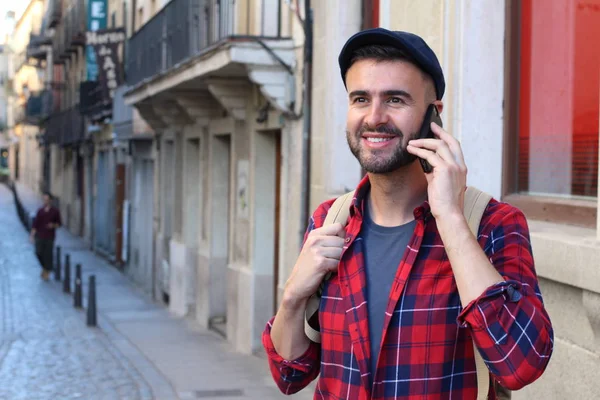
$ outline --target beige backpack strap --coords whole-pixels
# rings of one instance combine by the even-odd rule
[[[338,222],[345,226],[349,217],[350,206],[354,197],[354,190],[337,198],[332,205],[328,212],[323,225],[324,226],[330,225]],[[316,343],[320,343],[321,339],[319,330],[312,327],[310,323],[313,319],[316,319],[315,323],[318,323],[318,314],[320,303],[320,296],[316,293],[309,298],[305,313],[305,334],[310,340]],[[329,275],[324,278],[329,279]]]
[[[351,191],[337,198],[334,202],[330,208],[324,221],[323,226],[331,225],[338,222],[345,226],[349,217],[350,208],[355,192]]]
[[[465,192],[464,207],[464,215],[471,231],[477,239],[481,219],[489,202],[492,198],[492,196],[478,189],[469,186]]]
[[[473,187],[468,187],[465,194],[464,205],[464,214],[470,229],[477,240],[481,219],[488,204],[492,196]],[[478,391],[477,400],[486,400],[488,396],[490,380],[489,375],[489,371],[479,351],[473,342],[475,363],[476,365]]]

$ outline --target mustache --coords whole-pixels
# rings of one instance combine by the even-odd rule
[[[376,133],[380,133],[398,136],[403,137],[404,135],[402,131],[395,126],[383,125],[375,127],[370,126],[365,124],[356,133],[360,136],[367,132]]]

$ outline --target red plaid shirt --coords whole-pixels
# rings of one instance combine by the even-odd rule
[[[535,271],[526,219],[519,210],[507,204],[492,200],[485,211],[477,240],[505,281],[490,288],[463,309],[452,270],[427,202],[415,210],[416,228],[397,271],[386,311],[381,347],[376,371],[369,371],[371,354],[366,305],[366,281],[361,230],[363,200],[369,185],[366,177],[358,187],[346,229],[346,245],[336,275],[326,282],[320,306],[321,345],[312,343],[304,355],[295,360],[285,360],[277,354],[270,337],[272,320],[268,323],[263,335],[263,344],[268,355],[271,372],[282,393],[291,394],[304,388],[320,374],[314,399],[422,399],[476,399],[477,387],[473,345],[473,339],[492,374],[493,380],[510,389],[517,390],[537,379],[545,369],[553,350],[553,331],[549,317],[544,308]],[[313,215],[308,230],[321,227],[333,199],[320,205]],[[488,398],[496,399],[492,384]]]

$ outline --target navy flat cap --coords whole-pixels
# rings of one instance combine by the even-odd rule
[[[382,28],[375,28],[359,32],[350,37],[341,51],[339,57],[339,63],[341,75],[346,86],[346,74],[350,66],[351,59],[354,51],[362,47],[370,45],[385,45],[395,47],[403,51],[415,61],[420,68],[432,77],[435,87],[437,99],[439,100],[443,97],[445,90],[445,81],[442,69],[437,57],[433,51],[422,38],[412,33],[400,31],[392,31]]]

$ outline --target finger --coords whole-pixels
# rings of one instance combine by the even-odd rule
[[[412,146],[427,149],[432,151],[436,153],[441,158],[448,163],[458,163],[458,161],[453,154],[446,143],[444,141],[436,139],[420,139],[408,142]]]
[[[343,231],[343,227],[341,223],[334,223],[336,224],[327,225],[320,228],[315,229],[310,232],[310,235],[329,235],[333,236],[337,235],[340,231]]]
[[[336,236],[323,236],[318,238],[316,243],[322,247],[326,247],[339,248],[343,247],[344,243],[344,239],[340,237]]]
[[[321,264],[326,271],[331,272],[337,271],[339,262],[339,260],[334,259],[326,258],[324,262]]]
[[[454,155],[454,156],[457,161],[461,166],[465,167],[464,157],[460,143],[456,138],[451,135],[438,125],[432,122],[431,128],[435,135],[445,142]]]
[[[434,152],[426,149],[420,148],[410,145],[407,146],[407,151],[412,154],[417,156],[427,161],[433,168],[441,166],[445,162]]]
[[[321,249],[321,255],[329,259],[340,260],[343,249],[340,247],[326,247]]]

